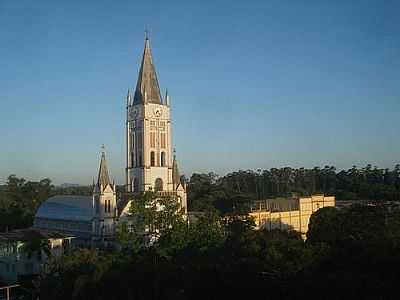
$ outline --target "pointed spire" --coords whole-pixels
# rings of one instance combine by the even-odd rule
[[[178,167],[176,156],[176,150],[174,149],[173,161],[172,174],[173,181],[173,185],[175,189],[181,184],[181,180]]]
[[[142,60],[135,92],[134,96],[133,105],[143,103],[149,103],[162,104],[162,99],[161,95],[158,81],[155,69],[153,62],[151,51],[150,44],[147,31],[146,32],[145,45]],[[146,91],[146,97],[144,96]]]
[[[102,186],[104,189],[107,185],[111,185],[111,182],[109,176],[105,155],[104,144],[102,147],[102,152],[101,159],[98,176],[97,186],[100,187]]]
[[[169,101],[170,102],[169,100],[168,89],[166,89],[165,98],[165,100],[164,98],[165,105],[169,106],[170,105]]]

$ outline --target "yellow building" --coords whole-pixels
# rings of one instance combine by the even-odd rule
[[[260,229],[264,228],[268,230],[274,229],[289,230],[294,230],[300,232],[304,239],[308,230],[308,226],[312,213],[323,207],[335,207],[335,196],[313,195],[311,197],[291,198],[280,198],[257,201],[253,204],[249,215],[254,218],[257,228]]]

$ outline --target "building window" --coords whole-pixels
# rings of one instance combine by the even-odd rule
[[[99,214],[100,212],[100,207],[99,198],[97,197],[95,197],[95,202],[96,210],[96,214]]]
[[[164,167],[165,165],[165,152],[161,152],[161,166]]]
[[[157,178],[155,181],[155,186],[154,188],[156,192],[161,191],[163,191],[163,182],[161,178]]]
[[[155,166],[155,155],[154,151],[151,151],[150,156],[150,164],[151,166]]]
[[[155,148],[156,146],[156,133],[154,132],[150,132],[150,147]]]
[[[133,183],[133,191],[135,192],[139,192],[139,183],[137,178],[134,178]]]
[[[166,147],[166,135],[165,133],[161,133],[160,135],[161,143],[161,148],[165,149]]]

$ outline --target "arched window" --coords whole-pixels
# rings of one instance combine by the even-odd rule
[[[165,165],[165,152],[161,152],[161,166],[164,167]]]
[[[157,178],[155,181],[155,184],[154,189],[156,192],[159,191],[163,191],[163,182],[161,178]]]
[[[139,192],[139,183],[137,178],[134,178],[133,183],[133,192]]]
[[[155,166],[155,155],[154,151],[151,151],[150,156],[150,164],[151,166]]]

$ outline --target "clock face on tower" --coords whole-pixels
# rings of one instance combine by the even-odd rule
[[[154,107],[153,113],[155,117],[161,117],[162,115],[162,110],[160,108],[156,107],[155,109]]]

